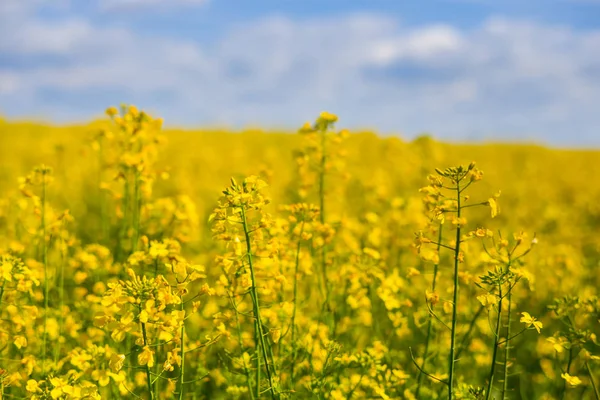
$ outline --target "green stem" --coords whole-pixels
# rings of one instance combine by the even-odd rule
[[[46,233],[46,223],[45,219],[46,215],[46,177],[44,172],[42,179],[42,186],[41,209],[42,250],[43,254],[44,276],[44,321],[43,344],[43,360],[42,369],[44,375],[46,370],[47,346],[47,327],[49,303],[49,287],[48,264],[47,254]]]
[[[455,377],[455,367],[454,369],[455,361],[456,330],[457,322],[457,312],[459,289],[459,259],[461,240],[461,235],[460,237],[461,230],[460,225],[457,225],[456,232],[456,241],[454,257],[454,276],[453,299],[452,325],[451,328],[451,345],[449,359],[448,399],[452,400],[453,396],[453,385]],[[457,201],[457,217],[460,221],[461,215],[461,199],[460,184],[458,180],[456,183]]]
[[[230,298],[232,302],[234,310],[236,323],[238,340],[240,348],[240,352],[242,359],[245,376],[249,394],[252,400],[256,397],[253,391],[250,376],[249,370],[243,355],[244,355],[243,348],[243,342],[241,334],[241,328],[239,320],[239,315],[237,305],[234,299],[230,294]]]
[[[422,370],[425,370],[427,359],[429,355],[430,344],[433,328],[433,318],[430,314],[429,317],[425,347],[422,364],[419,373],[417,383],[417,388],[414,396],[418,399],[420,398],[420,392],[422,384],[423,376]],[[432,282],[432,292],[435,292],[439,263],[434,263],[434,272]],[[441,248],[440,244],[442,241],[442,229],[443,225],[441,223],[439,226],[438,239],[438,244],[437,249],[438,255]]]
[[[160,373],[161,364],[160,366],[158,362],[155,362],[154,369],[154,375],[158,377],[154,379],[154,392],[158,397],[160,394],[160,383],[161,379],[157,378],[163,373],[161,371]],[[157,346],[156,349],[156,353],[157,355],[161,353],[161,347],[163,346]],[[154,334],[158,335],[158,329],[156,329]]]
[[[151,375],[149,366],[146,363],[145,368],[147,382],[147,386],[150,396],[151,399],[154,399],[154,393],[152,385]],[[143,336],[144,346],[148,346],[147,333],[146,329],[146,325],[145,323],[141,323],[142,331]]]
[[[6,281],[3,281],[2,287],[1,285],[0,288],[0,305],[1,305],[3,298],[3,296],[5,288]]]
[[[477,321],[484,310],[485,308],[484,306],[480,306],[479,310],[476,312],[471,321],[468,328],[467,332],[465,333],[456,353],[456,358],[459,359],[462,353],[467,346],[467,344],[472,333],[475,327]]]
[[[255,339],[256,346],[255,351],[256,362],[255,383],[255,394],[258,399],[261,395],[260,387],[261,375],[261,357],[259,341],[255,334],[259,330],[257,320],[254,321]]]
[[[325,224],[325,171],[327,159],[326,152],[326,130],[321,130],[321,156],[319,174],[319,182],[320,220],[320,224]],[[327,304],[329,300],[329,286],[327,280],[326,265],[327,251],[327,247],[324,242],[321,251],[321,263],[323,283],[325,291],[325,304]]]
[[[585,365],[588,373],[592,388],[593,388],[596,400],[600,400],[600,393],[597,386],[596,386],[592,372],[588,362],[586,362]]]
[[[277,398],[274,387],[274,383],[269,364],[261,316],[260,315],[260,306],[258,296],[256,279],[253,261],[253,256],[249,230],[246,215],[245,205],[240,206],[243,226],[247,249],[247,255],[252,283],[250,290],[253,303],[255,322],[255,337],[256,345],[260,347],[264,363],[269,384],[269,390],[273,399]],[[258,360],[257,377],[257,391],[260,396],[260,362]],[[256,358],[260,360],[260,356]]]
[[[492,358],[490,371],[488,379],[488,384],[486,394],[486,400],[489,400],[491,397],[491,393],[493,388],[493,384],[497,357],[499,345],[500,333],[502,322],[502,307],[503,303],[502,288],[502,284],[498,285],[499,293],[499,300],[497,304],[498,309],[497,314],[496,328],[494,334],[494,341]]]
[[[303,220],[300,234],[297,245],[295,261],[294,277],[293,300],[293,311],[291,321],[291,337],[292,349],[291,372],[290,378],[291,386],[292,391],[294,387],[295,371],[295,365],[297,348],[296,337],[295,339],[296,331],[296,326],[295,322],[297,310],[298,284],[298,278],[300,255],[301,247],[302,235],[304,231],[304,226],[305,224]]]
[[[508,389],[508,374],[510,350],[510,342],[508,339],[505,345],[504,363],[503,380],[503,384],[502,395],[501,400],[505,400]],[[509,290],[507,298],[508,305],[507,310],[507,327],[506,334],[507,339],[511,337],[511,322],[512,300],[512,290]],[[510,268],[510,260],[509,262],[508,268]]]
[[[62,336],[64,329],[64,271],[66,256],[66,243],[63,236],[62,240],[61,257],[60,271],[59,292],[60,307],[59,310],[60,315],[59,326],[60,330],[59,332],[59,336]],[[61,350],[61,346],[60,342],[56,348],[55,357],[55,362],[57,362],[60,355]]]
[[[319,189],[320,211],[320,222],[323,224],[325,221],[325,198],[324,194],[325,182],[325,168],[327,159],[326,158],[326,131],[322,129],[321,134],[321,154],[319,174]]]
[[[178,395],[179,400],[182,400],[184,395],[184,384],[185,362],[185,349],[184,345],[185,329],[185,321],[182,321],[180,336],[180,342],[181,352],[180,350],[181,364],[179,374],[179,397]],[[180,310],[182,313],[184,310],[184,304],[183,299],[181,299]]]
[[[573,345],[571,345],[569,349],[569,354],[567,368],[565,373],[570,374],[570,371],[573,359]],[[563,387],[561,395],[561,399],[564,399],[566,395],[567,384],[566,380],[564,380],[563,385]]]

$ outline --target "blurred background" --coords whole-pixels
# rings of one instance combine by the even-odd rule
[[[374,129],[382,134],[411,139],[426,132],[444,141],[525,141],[563,147],[596,147],[600,145],[600,1],[592,0],[437,0],[433,1],[281,0],[0,0],[0,115],[8,119],[32,119],[60,123],[83,122],[100,117],[106,106],[129,102],[164,118],[167,126],[240,128],[251,126],[293,130],[324,109],[340,115],[340,126],[356,129]]]

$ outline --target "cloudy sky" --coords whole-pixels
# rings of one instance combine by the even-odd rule
[[[426,131],[445,140],[527,140],[562,146],[600,146],[600,0],[236,0],[0,0],[0,114],[13,118],[29,117],[59,122],[80,121],[99,116],[108,105],[130,102],[164,117],[167,124],[182,126],[226,125],[230,126],[297,127],[323,109],[339,114],[341,126],[353,128],[372,127],[385,134],[398,134],[408,139]]]

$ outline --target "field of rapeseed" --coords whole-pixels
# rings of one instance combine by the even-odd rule
[[[506,144],[449,145],[424,136],[410,142],[337,129],[337,116],[325,112],[293,133],[187,131],[162,128],[162,122],[131,106],[107,109],[107,119],[84,126],[63,127],[0,121],[0,399],[235,399],[600,399],[600,300],[597,293],[600,286],[600,153]]]

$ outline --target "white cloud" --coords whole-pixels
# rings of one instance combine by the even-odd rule
[[[207,4],[209,0],[98,0],[99,8],[105,11],[113,11],[132,10],[149,7],[170,7],[193,6],[198,6]]]
[[[18,74],[13,72],[4,72],[0,71],[0,95],[18,95],[18,89],[20,85],[20,79]]]
[[[439,58],[440,54],[456,52],[464,45],[462,36],[460,32],[449,26],[436,25],[414,30],[404,35],[394,35],[390,40],[378,39],[373,45],[373,61],[382,66],[405,59],[412,59],[424,62]]]
[[[0,50],[16,54],[22,53],[27,54],[59,54],[70,55],[80,45],[86,45],[85,41],[93,31],[92,27],[88,25],[85,21],[73,19],[54,23],[31,23],[25,27],[19,27],[12,33],[10,41],[0,41]]]
[[[54,118],[80,119],[99,114],[105,106],[123,101],[134,101],[165,116],[168,122],[192,124],[211,123],[282,125],[295,127],[324,108],[339,113],[342,125],[375,127],[388,131],[404,131],[409,137],[426,130],[444,138],[497,137],[528,138],[558,143],[592,143],[600,146],[600,136],[595,130],[600,124],[596,106],[600,101],[600,31],[581,32],[566,28],[500,18],[490,18],[475,29],[464,30],[448,25],[406,27],[387,16],[355,14],[337,18],[320,18],[298,21],[283,17],[271,17],[245,24],[223,34],[213,44],[202,46],[195,42],[148,36],[122,29],[95,26],[88,21],[71,17],[52,23],[30,15],[22,19],[13,35],[0,40],[0,56],[10,60],[40,57],[25,68],[0,65],[0,93],[12,95],[0,100],[0,108],[13,115],[44,114]],[[44,62],[48,55],[55,62]]]

